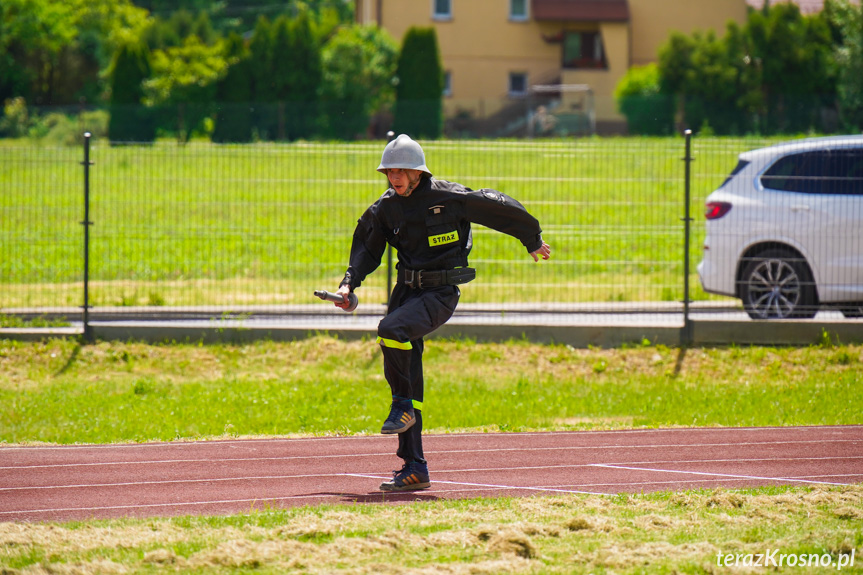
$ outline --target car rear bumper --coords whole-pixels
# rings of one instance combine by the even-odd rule
[[[736,297],[734,282],[726,280],[736,277],[733,269],[730,273],[715,262],[706,257],[698,264],[697,269],[703,290],[708,293],[727,296]]]

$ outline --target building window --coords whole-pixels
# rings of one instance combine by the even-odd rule
[[[527,73],[519,72],[511,72],[509,75],[509,83],[508,92],[509,96],[521,97],[526,95],[528,90],[528,82]]]
[[[443,75],[443,96],[448,97],[452,96],[451,73],[450,71],[445,71]]]
[[[528,19],[528,0],[510,0],[510,8],[509,19],[515,21],[524,21]]]
[[[433,6],[433,18],[439,20],[448,20],[452,18],[452,0],[432,0]]]
[[[563,40],[563,58],[562,67],[568,69],[603,69],[607,68],[604,53],[601,34],[597,32],[565,32]]]

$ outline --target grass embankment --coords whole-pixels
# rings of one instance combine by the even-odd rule
[[[151,573],[164,570],[180,573],[473,573],[725,573],[750,572],[863,573],[863,486],[821,486],[601,496],[539,497],[420,502],[400,506],[344,505],[272,509],[264,501],[238,516],[78,522],[58,524],[0,523],[0,571],[12,573]],[[225,345],[106,343],[83,347],[64,339],[32,344],[0,340],[0,442],[115,442],[258,435],[375,433],[386,410],[387,394],[378,348],[371,342],[345,342],[325,336],[296,342]],[[863,347],[669,349],[657,346],[582,350],[517,342],[504,345],[432,340],[426,344],[426,420],[431,431],[623,428],[643,426],[859,424]],[[769,554],[785,567],[749,568],[745,564]],[[732,553],[740,568],[718,567]],[[787,567],[790,555],[798,566]]]
[[[83,347],[68,339],[38,343],[0,342],[0,442],[96,443],[188,439],[222,436],[376,433],[389,405],[389,389],[383,377],[379,347],[370,341],[344,341],[324,336],[291,343],[262,342],[239,346],[225,345],[106,343]],[[424,358],[426,381],[424,421],[429,432],[449,432],[462,429],[506,431],[681,426],[749,426],[858,424],[863,403],[863,347],[820,345],[804,348],[708,348],[687,350],[653,346],[603,350],[526,343],[484,344],[461,340],[430,340]]]

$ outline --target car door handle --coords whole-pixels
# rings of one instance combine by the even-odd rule
[[[794,212],[802,212],[811,210],[809,205],[794,205],[789,209]]]

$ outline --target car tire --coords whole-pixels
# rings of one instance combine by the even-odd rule
[[[863,318],[863,303],[856,303],[852,304],[847,304],[840,307],[840,310],[844,317],[849,318]]]
[[[811,318],[817,313],[816,294],[814,283],[808,266],[802,258],[787,250],[771,249],[748,258],[740,278],[740,296],[745,310],[751,319],[778,319]]]

